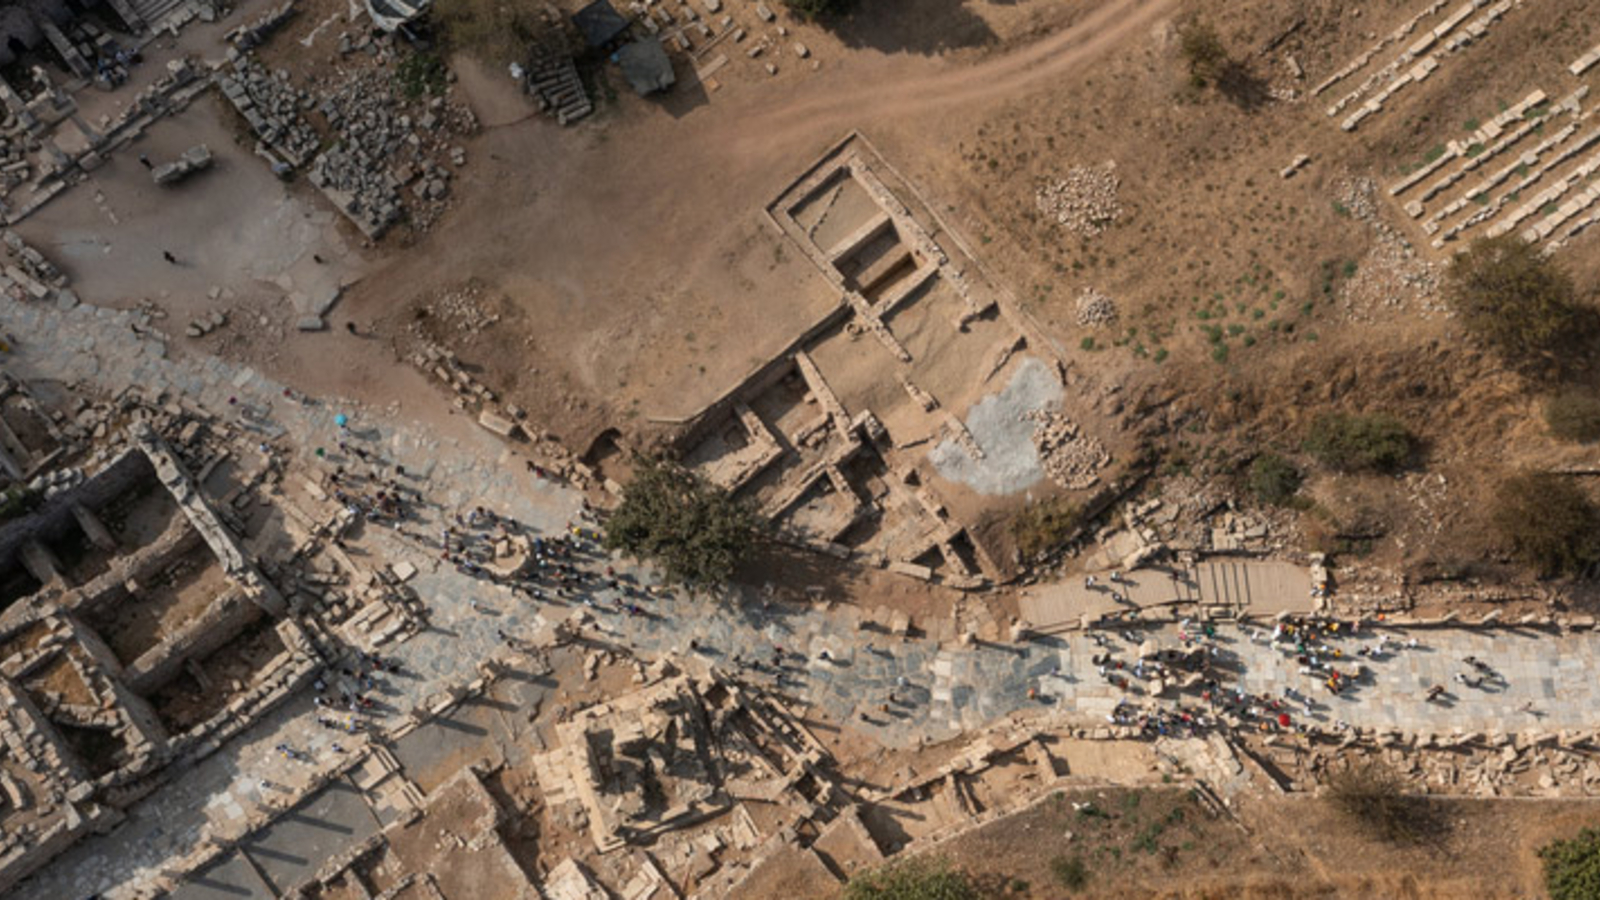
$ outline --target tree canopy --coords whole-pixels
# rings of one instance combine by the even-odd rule
[[[725,491],[680,466],[666,461],[639,459],[633,480],[625,486],[622,501],[606,523],[605,547],[658,563],[669,581],[709,586],[724,583],[758,538],[764,526],[758,512],[749,504],[733,498]]]
[[[1230,61],[1230,57],[1219,35],[1210,24],[1199,18],[1190,18],[1179,26],[1178,31],[1180,53],[1187,64],[1190,75],[1197,85],[1219,77]]]
[[[1393,471],[1406,464],[1415,449],[1415,439],[1405,425],[1395,417],[1385,414],[1360,415],[1343,413],[1324,413],[1312,421],[1305,443],[1305,450],[1328,467],[1342,471]]]
[[[1574,285],[1568,274],[1515,234],[1475,240],[1469,248],[1452,259],[1445,275],[1446,299],[1470,333],[1516,364],[1551,354],[1578,341],[1585,320],[1576,302]]]
[[[1547,889],[1552,900],[1590,900],[1600,896],[1600,830],[1585,827],[1572,839],[1555,841],[1541,848],[1538,853],[1542,861]]]
[[[1520,559],[1546,577],[1579,574],[1589,566],[1600,561],[1600,511],[1573,479],[1547,472],[1530,472],[1513,476],[1502,482],[1496,492],[1492,515],[1493,524]]]

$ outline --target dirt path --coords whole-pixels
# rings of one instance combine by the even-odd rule
[[[830,125],[837,130],[868,127],[879,118],[902,119],[922,116],[953,107],[980,106],[999,99],[1014,99],[1043,80],[1078,69],[1149,27],[1178,6],[1178,0],[1113,0],[1069,28],[1015,51],[979,63],[892,82],[875,81],[860,84],[849,94],[822,96],[802,105],[773,109],[753,119],[745,118],[737,124],[749,144],[779,142],[792,133]]]

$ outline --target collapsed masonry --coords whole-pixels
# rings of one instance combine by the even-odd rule
[[[321,660],[310,636],[288,613],[288,604],[223,521],[235,517],[210,505],[178,453],[144,420],[131,424],[124,448],[96,452],[68,478],[37,476],[21,487],[27,502],[0,526],[0,693],[5,697],[0,756],[0,891],[7,888],[88,832],[115,824],[120,810],[156,788],[176,762],[203,759],[305,683]]]
[[[419,229],[427,229],[442,213],[447,203],[452,169],[466,164],[464,149],[447,143],[456,136],[474,133],[479,124],[466,106],[441,96],[409,101],[399,95],[392,66],[392,38],[383,37],[378,66],[344,73],[321,84],[297,87],[286,70],[269,71],[251,55],[230,48],[228,65],[216,77],[221,91],[262,142],[262,152],[279,172],[303,167],[314,185],[369,239],[377,239],[404,217]],[[309,114],[314,111],[325,125],[318,127]]]
[[[577,713],[557,727],[560,747],[534,759],[534,770],[551,808],[571,807],[575,825],[586,823],[596,848],[604,854],[630,844],[650,844],[667,831],[688,828],[731,810],[739,796],[757,796],[770,803],[785,803],[807,817],[837,801],[837,789],[824,766],[829,757],[819,742],[787,712],[780,700],[715,674],[700,679],[681,674]]]
[[[1045,354],[1044,379],[1061,382],[1061,364],[985,278],[964,246],[924,203],[915,211],[901,199],[916,194],[860,135],[852,135],[805,172],[766,209],[772,224],[807,255],[842,299],[779,354],[696,415],[678,444],[686,463],[732,493],[753,499],[786,538],[802,546],[962,587],[978,587],[1005,574],[966,520],[982,510],[952,511],[945,498],[964,489],[948,481],[926,451],[937,448],[982,463],[993,450],[1010,459],[1015,448],[983,445],[964,420],[991,382],[1002,383]],[[1075,451],[1051,473],[1075,488],[1092,484],[1109,458],[1091,437],[1052,440]],[[1036,454],[1024,435],[1021,455]]]
[[[527,427],[527,412],[515,404],[501,402],[502,398],[476,377],[454,352],[432,342],[424,342],[407,358],[419,371],[436,379],[454,395],[452,402],[455,408],[476,416],[479,425],[492,433],[512,441],[527,440],[534,457],[549,461],[557,476],[581,488],[593,487],[599,480],[593,468],[575,457],[551,435],[541,430]],[[606,483],[607,490],[615,490],[615,485]]]

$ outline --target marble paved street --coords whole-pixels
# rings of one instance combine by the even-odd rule
[[[735,653],[767,665],[776,646],[786,651],[778,686],[801,703],[853,724],[893,747],[943,739],[1020,709],[1049,706],[1101,721],[1125,694],[1102,678],[1090,657],[1108,649],[1131,666],[1144,638],[1175,645],[1176,627],[1106,637],[1106,649],[1082,634],[1030,644],[950,648],[925,639],[903,640],[858,627],[860,610],[848,606],[831,610],[673,595],[631,600],[644,609],[637,615],[619,611],[612,591],[594,592],[589,609],[609,637],[645,653],[698,653],[730,667]],[[308,406],[284,400],[282,385],[214,358],[168,358],[159,342],[132,334],[130,314],[84,306],[66,310],[0,298],[0,325],[21,339],[6,368],[26,378],[82,379],[112,392],[131,384],[170,391],[212,411],[227,411],[229,397],[267,412],[265,429],[285,434],[306,466],[318,465],[312,450],[339,440],[334,414],[353,415],[353,431],[427,481],[425,491],[448,512],[485,502],[547,533],[559,532],[578,513],[578,495],[526,477],[498,440],[483,431],[452,439],[373,411],[331,402]],[[1416,632],[1419,647],[1388,652],[1352,690],[1333,698],[1283,653],[1229,625],[1217,637],[1218,662],[1239,672],[1238,682],[1246,691],[1278,693],[1288,685],[1316,697],[1315,720],[1415,731],[1512,731],[1591,728],[1600,722],[1600,636],[1593,632],[1559,636],[1526,630],[1439,629]],[[293,786],[335,759],[328,746],[337,735],[317,727],[310,701],[291,704],[137,806],[117,831],[84,841],[19,888],[15,897],[42,900],[102,893],[122,898],[139,879],[159,872],[163,860],[201,845],[208,835],[239,835],[248,810],[269,797],[262,778]],[[391,561],[408,560],[420,570],[411,583],[430,607],[430,628],[391,651],[411,676],[390,681],[384,701],[402,711],[438,690],[471,681],[480,662],[506,650],[496,632],[524,635],[573,611],[565,605],[540,606],[440,563],[437,546],[369,527],[365,542]],[[1485,660],[1506,676],[1505,686],[1474,689],[1453,682],[1468,655]],[[624,584],[651,584],[652,572],[617,562]],[[311,762],[285,761],[271,750],[283,742],[310,754]],[[1442,702],[1426,703],[1422,693],[1434,683],[1449,689]],[[1354,668],[1356,641],[1345,639],[1343,668]],[[437,535],[438,520],[409,530]]]

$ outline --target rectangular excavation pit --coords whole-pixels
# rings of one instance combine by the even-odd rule
[[[81,527],[72,527],[55,539],[45,543],[45,547],[54,555],[68,584],[73,585],[85,584],[108,571],[115,554],[96,546]]]
[[[843,244],[865,226],[869,225],[883,213],[879,205],[845,168],[831,176],[816,190],[789,209],[787,213],[804,231],[819,248],[826,252]]]
[[[828,477],[817,479],[779,520],[780,527],[799,534],[811,540],[832,543],[848,530],[860,511],[859,500],[851,493],[840,491]]]
[[[141,479],[96,512],[104,525],[121,546],[134,548],[146,546],[154,542],[177,523],[187,524],[176,501],[159,483],[151,472],[149,479]]]
[[[32,461],[44,459],[57,450],[60,446],[48,422],[38,410],[30,398],[12,392],[0,401],[0,435],[4,438],[5,449],[14,456],[17,462],[25,467]]]
[[[869,303],[874,303],[898,282],[916,270],[920,262],[891,225],[878,233],[874,238],[834,263],[835,267],[844,280],[846,287],[865,296]]]
[[[128,760],[126,743],[108,728],[86,727],[53,722],[54,727],[63,741],[81,763],[88,778],[96,779],[121,767]]]
[[[10,565],[0,570],[0,614],[16,602],[35,593],[43,587],[43,583],[36,578],[18,561],[13,561]]]
[[[232,588],[226,574],[207,546],[194,535],[188,547],[164,562],[160,569],[140,584],[135,592],[118,589],[93,612],[85,617],[85,623],[103,637],[124,666],[131,666],[144,654],[176,634],[203,613],[218,597]]]
[[[204,657],[186,662],[170,679],[145,693],[161,722],[173,734],[182,734],[211,718],[254,684],[258,675],[286,650],[274,621],[264,616],[247,626],[233,639]]]
[[[767,423],[770,430],[782,440],[792,444],[798,435],[818,420],[824,413],[816,403],[806,401],[809,389],[799,371],[792,371],[771,387],[757,395],[749,401],[750,408]]]
[[[73,705],[98,707],[100,699],[84,682],[82,676],[66,652],[56,652],[52,659],[34,671],[22,681],[22,685],[42,709],[49,704],[44,701],[49,698]]]

